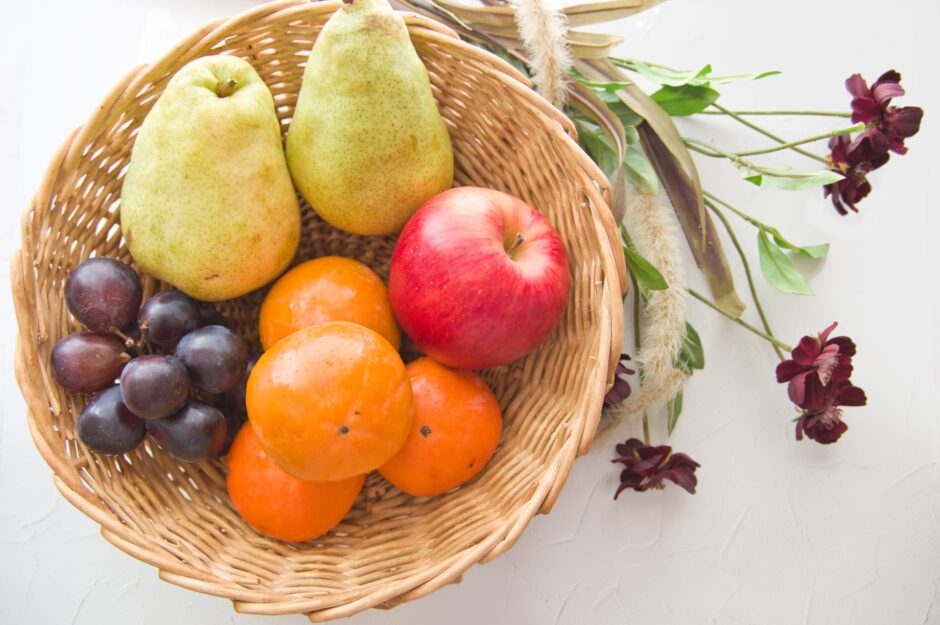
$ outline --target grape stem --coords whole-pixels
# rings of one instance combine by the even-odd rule
[[[126,348],[131,349],[139,348],[141,344],[125,334],[113,324],[108,327],[109,332],[117,336],[123,340]],[[142,335],[141,342],[143,341],[144,331],[142,328]]]

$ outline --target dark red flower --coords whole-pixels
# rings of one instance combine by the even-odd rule
[[[847,336],[829,337],[838,323],[833,323],[816,337],[804,336],[791,353],[792,358],[781,362],[776,369],[777,382],[788,382],[788,396],[800,410],[800,415],[796,420],[796,438],[801,441],[804,435],[823,444],[829,444],[838,440],[848,427],[841,419],[841,406],[864,406],[867,400],[863,390],[853,385],[849,379],[853,371],[852,358],[856,353],[855,343]]]
[[[792,358],[781,362],[776,369],[777,382],[781,383],[788,382],[788,394],[792,402],[802,408],[821,405],[825,388],[833,382],[847,381],[852,373],[851,357],[856,353],[856,346],[850,337],[842,336],[828,338],[838,324],[834,322],[816,337],[804,336],[791,353]]]
[[[856,204],[870,193],[871,185],[867,178],[868,174],[888,162],[890,156],[887,151],[879,152],[875,150],[870,139],[852,141],[846,134],[830,138],[829,143],[831,153],[829,157],[833,170],[843,175],[843,179],[824,188],[824,197],[832,196],[832,204],[841,215],[848,215],[846,205],[852,210],[857,212]]]
[[[618,499],[621,492],[629,488],[641,492],[651,489],[662,489],[665,485],[662,480],[670,480],[690,493],[694,495],[697,482],[695,471],[700,465],[684,453],[672,453],[672,449],[669,445],[655,446],[645,445],[640,439],[632,438],[616,446],[617,457],[612,462],[621,464],[625,467],[620,476],[620,484],[613,499]]]
[[[842,413],[841,406],[864,406],[868,402],[863,390],[855,386],[846,379],[833,382],[825,388],[822,396],[817,405],[805,410],[796,421],[796,440],[802,440],[804,434],[809,438],[823,444],[830,444],[836,442],[849,427],[841,419]]]
[[[630,396],[632,390],[629,382],[621,377],[624,375],[634,375],[635,371],[627,367],[625,363],[630,360],[630,356],[622,353],[615,371],[615,380],[612,387],[605,396],[604,401],[605,406],[613,406],[621,403]]]
[[[870,124],[869,128],[856,137],[855,142],[869,140],[873,148],[880,153],[891,151],[902,155],[908,152],[903,140],[916,134],[919,130],[924,111],[918,107],[897,107],[891,104],[893,98],[902,96],[906,93],[900,85],[901,75],[894,70],[890,70],[877,79],[870,88],[860,74],[853,74],[846,82],[846,88],[853,97],[852,104],[852,122]]]

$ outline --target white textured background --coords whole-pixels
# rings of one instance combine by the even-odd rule
[[[850,430],[835,447],[793,441],[791,405],[773,378],[774,356],[766,345],[694,303],[690,314],[704,341],[708,368],[695,374],[686,390],[686,411],[672,442],[701,463],[699,492],[693,497],[676,488],[612,499],[618,472],[609,462],[614,441],[640,432],[627,424],[599,439],[590,455],[578,461],[551,516],[537,518],[510,554],[466,573],[463,583],[389,612],[368,612],[349,621],[358,624],[535,624],[904,625],[940,622],[940,492],[938,488],[938,300],[935,269],[940,258],[936,193],[940,110],[936,63],[940,56],[940,5],[935,1],[810,0],[772,1],[673,0],[643,16],[605,26],[626,36],[622,53],[682,68],[710,62],[724,74],[778,68],[784,76],[722,89],[726,106],[847,109],[843,80],[857,70],[872,80],[889,67],[901,70],[909,96],[898,102],[926,108],[925,128],[909,143],[912,151],[873,176],[874,195],[862,203],[862,215],[841,219],[816,192],[792,193],[746,187],[726,163],[702,163],[705,186],[772,223],[798,243],[832,242],[831,257],[812,279],[817,298],[781,295],[760,284],[776,329],[787,342],[818,331],[836,318],[859,345],[855,378],[871,398],[868,408],[846,410]],[[15,326],[5,268],[0,283],[0,623],[34,624],[87,623],[304,623],[303,617],[270,618],[234,615],[228,602],[180,589],[157,580],[155,570],[116,550],[97,535],[97,526],[59,497],[29,436],[11,365]],[[19,240],[18,221],[54,150],[125,71],[154,58],[209,18],[237,13],[254,3],[244,0],[173,0],[70,2],[0,0],[0,58],[0,261],[6,267]],[[685,132],[737,147],[766,145],[719,117],[684,125]],[[792,139],[825,128],[801,120],[773,126]],[[754,232],[741,225],[741,233],[756,264]]]

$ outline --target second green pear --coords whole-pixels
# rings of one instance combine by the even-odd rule
[[[413,47],[403,18],[393,11],[386,0],[352,0],[342,5],[323,27],[309,56],[286,144],[287,163],[295,186],[320,216],[335,227],[358,234],[379,235],[397,233],[421,204],[437,193],[451,187],[453,180],[453,154],[449,134],[435,103],[426,69]]]

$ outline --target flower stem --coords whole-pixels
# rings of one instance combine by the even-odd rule
[[[692,150],[701,154],[715,158],[727,158],[736,163],[744,165],[748,164],[742,157],[767,154],[788,149],[792,149],[797,146],[859,131],[864,129],[864,124],[857,124],[850,127],[841,128],[836,130],[771,147],[754,150],[738,152],[727,152],[713,145],[691,138],[684,138],[685,145]],[[750,165],[759,171],[758,167]]]
[[[767,111],[758,110],[730,111],[726,112],[721,110],[715,111],[706,110],[700,112],[700,114],[715,115],[727,115],[732,114],[736,116],[754,116],[758,115],[769,116],[812,116],[829,117],[850,118],[852,113],[846,112],[822,111],[783,111],[779,110]]]
[[[763,230],[769,230],[768,226],[762,222],[738,209],[708,191],[703,191],[703,195],[714,202],[731,211],[744,220],[748,222],[757,228]]]
[[[693,289],[689,287],[688,291],[692,296],[727,318],[762,338],[786,351],[792,351],[792,347],[776,338],[771,336],[743,320],[728,313],[718,305]]]
[[[788,143],[784,139],[745,119],[741,116],[730,110],[714,102],[712,106],[742,124],[779,143]],[[792,150],[803,155],[824,163],[829,164],[827,160],[824,158],[798,147],[791,147]]]
[[[640,298],[640,292],[635,277],[631,275],[634,299],[633,307],[634,315],[634,330],[635,350],[639,352],[641,340],[640,315],[640,309],[641,305]],[[645,445],[651,445],[651,440],[647,413],[644,409],[642,421],[644,439]],[[638,374],[641,384],[643,375],[642,366],[638,366]],[[621,228],[621,233],[628,237],[625,228]]]
[[[722,223],[730,238],[742,262],[751,295],[765,332],[770,337],[775,339],[773,333],[758,295],[749,263],[742,247],[733,229],[725,216],[712,201],[706,199],[705,204],[712,210]],[[772,343],[774,350],[780,359],[784,361],[785,357],[779,345]]]
[[[786,143],[768,148],[735,153],[736,156],[749,156],[765,154],[792,148],[797,146],[822,140],[837,136],[849,134],[863,130],[866,126],[860,123],[849,127],[841,128],[836,130],[795,141]]]

